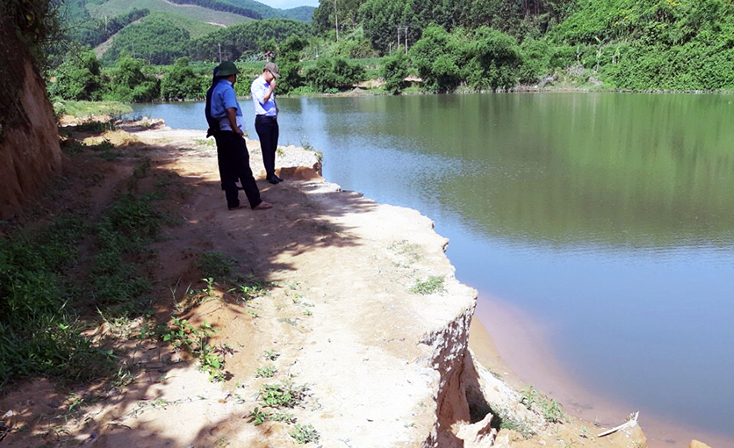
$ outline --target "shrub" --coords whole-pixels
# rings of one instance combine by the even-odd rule
[[[359,65],[351,65],[342,59],[336,58],[332,59],[328,58],[320,58],[315,67],[307,71],[306,76],[307,81],[316,91],[345,90],[350,88],[356,83],[363,81],[365,77],[365,68]]]
[[[160,87],[160,81],[151,74],[144,73],[150,68],[141,60],[135,59],[128,57],[123,57],[118,60],[112,73],[109,97],[113,100],[129,102],[143,102],[152,101],[159,97]]]
[[[204,97],[206,89],[209,83],[209,79],[196,75],[189,64],[190,60],[187,56],[176,60],[175,64],[171,67],[165,75],[161,83],[161,94],[162,98],[168,101],[173,100],[196,99]]]
[[[55,70],[50,74],[55,78],[55,82],[50,82],[48,88],[50,96],[57,96],[67,100],[99,100],[101,97],[101,84],[100,65],[93,51],[87,48],[80,51],[72,51],[67,54],[65,60],[57,70]]]
[[[381,74],[385,82],[384,89],[393,94],[399,94],[407,87],[408,83],[405,79],[408,75],[409,59],[403,52],[397,52],[393,55],[385,59]]]

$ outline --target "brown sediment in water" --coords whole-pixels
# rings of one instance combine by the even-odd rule
[[[472,324],[469,344],[480,362],[494,372],[502,375],[504,381],[518,390],[525,390],[532,386],[562,404],[565,411],[579,418],[606,428],[622,424],[629,413],[641,410],[631,404],[627,404],[608,396],[592,392],[582,385],[582,380],[572,374],[569,367],[562,364],[547,341],[547,328],[514,305],[485,293],[480,292],[477,306]],[[734,438],[704,430],[649,413],[642,410],[638,421],[645,432],[648,448],[687,448],[692,439],[700,440],[714,448],[734,447]]]

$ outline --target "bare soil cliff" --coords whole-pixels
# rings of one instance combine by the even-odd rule
[[[32,57],[23,43],[19,41],[12,27],[5,23],[9,18],[0,18],[0,39],[2,43],[0,50],[0,94],[2,97],[0,115],[0,219],[7,219],[19,211],[21,205],[38,193],[61,170],[61,156],[53,110],[46,96],[45,83],[34,66]]]

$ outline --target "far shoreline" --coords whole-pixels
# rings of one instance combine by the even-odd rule
[[[385,96],[412,96],[456,94],[461,95],[484,94],[518,94],[541,93],[588,93],[633,94],[674,95],[734,95],[734,91],[722,90],[709,91],[693,90],[674,91],[664,90],[648,90],[642,91],[618,89],[610,89],[587,87],[562,86],[551,88],[541,87],[530,85],[519,86],[513,89],[480,91],[461,89],[449,92],[426,92],[414,90],[404,91],[399,94],[393,94],[389,92],[372,88],[362,88],[356,84],[353,89],[334,93],[322,92],[287,94],[279,94],[278,97],[295,99],[302,98],[329,98],[352,97]],[[91,104],[118,103],[133,107],[137,104],[144,105],[191,103],[203,102],[206,98],[202,98],[167,101],[163,100],[148,102],[131,103],[112,101],[84,101],[62,100],[70,103],[86,103]],[[237,99],[251,99],[250,95],[238,95]]]

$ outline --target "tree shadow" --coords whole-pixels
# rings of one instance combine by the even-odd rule
[[[216,155],[210,147],[195,156],[202,159],[199,173],[189,169],[181,175],[182,159],[195,166],[191,150],[175,144],[152,146],[135,143],[115,147],[124,155],[114,160],[108,160],[89,150],[76,154],[82,157],[101,158],[100,163],[127,166],[120,173],[136,175],[134,167],[143,159],[151,159],[147,173],[139,178],[133,189],[138,193],[157,192],[164,198],[157,203],[169,223],[162,231],[161,238],[149,247],[156,253],[148,271],[153,283],[154,320],[163,325],[177,314],[174,305],[186,295],[185,289],[171,290],[173,284],[202,286],[201,273],[194,265],[197,257],[206,252],[217,252],[234,258],[231,277],[220,279],[221,304],[234,314],[244,315],[247,307],[226,289],[251,277],[268,284],[273,281],[276,273],[298,269],[290,260],[310,252],[332,247],[343,248],[365,244],[341,218],[351,214],[368,213],[378,205],[356,193],[340,191],[336,186],[317,181],[289,181],[275,186],[258,181],[263,197],[276,205],[272,210],[258,211],[246,209],[228,211],[215,168]],[[248,412],[237,409],[198,430],[183,445],[181,438],[162,434],[159,422],[144,421],[146,411],[170,407],[190,413],[199,412],[200,405],[191,396],[176,402],[162,398],[158,385],[167,383],[171,377],[188,374],[194,358],[149,338],[137,338],[146,331],[140,327],[128,328],[130,334],[116,334],[111,322],[104,322],[89,336],[97,339],[98,346],[113,348],[119,367],[127,372],[96,383],[61,387],[48,379],[15,383],[0,401],[0,423],[7,428],[3,446],[51,446],[68,443],[96,446],[214,446],[220,441],[232,438]],[[96,187],[109,190],[108,199],[113,200],[125,188],[132,188],[126,178],[120,178],[118,182],[102,183]],[[279,424],[268,423],[257,427],[265,445]],[[205,322],[206,316],[181,310],[177,315],[188,316],[197,326]],[[102,137],[106,129],[83,129],[78,131]],[[137,419],[133,430],[125,421],[130,417]],[[96,208],[105,208],[101,202]]]

